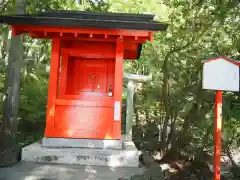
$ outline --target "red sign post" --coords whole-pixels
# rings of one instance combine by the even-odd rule
[[[221,159],[221,139],[222,121],[222,91],[218,90],[216,91],[215,102],[214,120],[214,180],[220,180]]]
[[[215,101],[214,120],[214,176],[214,180],[220,180],[221,170],[221,142],[222,120],[222,91],[230,91],[239,92],[240,88],[240,80],[239,67],[240,63],[235,61],[233,61],[225,57],[220,57],[208,60],[207,60],[203,62],[203,78],[202,85],[203,89],[214,90],[216,91]]]

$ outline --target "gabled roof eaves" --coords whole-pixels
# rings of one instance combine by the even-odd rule
[[[206,60],[203,60],[202,63],[206,63],[217,60],[222,59],[227,61],[238,66],[240,66],[240,62],[236,61],[234,61],[224,56],[220,56],[218,57]]]
[[[12,25],[16,24],[21,25],[28,25],[51,26],[60,27],[58,26],[67,27],[79,27],[94,28],[115,29],[124,29],[135,30],[158,31],[166,31],[168,26],[167,24],[156,21],[153,20],[153,15],[136,14],[116,13],[99,13],[75,11],[65,11],[53,12],[45,12],[37,14],[5,15],[0,15],[0,23],[4,23]]]

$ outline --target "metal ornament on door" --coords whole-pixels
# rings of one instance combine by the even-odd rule
[[[91,79],[95,79],[97,77],[95,75],[91,75]]]

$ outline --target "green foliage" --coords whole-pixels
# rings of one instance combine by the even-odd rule
[[[89,7],[85,9],[86,11],[97,12],[105,12],[109,11],[110,6],[111,5],[103,0],[97,0],[99,1],[93,0],[89,0],[88,3],[89,3]]]
[[[28,1],[27,2],[27,12],[30,13],[35,13],[45,11],[60,10],[64,10],[77,9],[82,7],[78,7],[75,0],[30,0]]]
[[[43,121],[45,118],[46,107],[47,97],[47,92],[48,84],[47,79],[40,77],[35,78],[31,73],[30,75],[26,76],[23,81],[22,84],[20,102],[20,109],[19,116],[25,121]]]
[[[144,50],[141,59],[135,63],[126,63],[126,70],[135,73],[144,74],[149,73],[153,73],[153,82],[144,85],[137,89],[136,113],[136,117],[141,117],[137,122],[154,122],[163,126],[162,136],[166,137],[166,126],[171,127],[171,137],[159,144],[155,143],[155,149],[162,149],[163,153],[171,149],[175,149],[175,151],[185,151],[193,155],[200,150],[208,150],[212,153],[213,130],[213,119],[212,115],[213,101],[214,96],[212,92],[201,90],[201,61],[207,59],[221,55],[224,55],[236,60],[239,59],[239,43],[235,43],[239,40],[240,35],[236,28],[239,27],[239,15],[240,5],[238,1],[225,1],[221,4],[211,1],[199,1],[198,3],[191,1],[177,1],[163,1],[159,4],[166,7],[168,14],[167,18],[169,23],[168,31],[166,33],[160,32],[156,34],[152,44],[147,43],[144,47]],[[223,119],[226,132],[231,132],[229,129],[235,129],[235,137],[232,132],[229,137],[234,139],[235,145],[240,140],[236,130],[236,123],[239,122],[238,110],[234,110],[228,104],[238,97],[238,94],[226,94],[224,105],[225,109],[224,114],[232,118]],[[146,7],[152,9],[148,11],[153,13],[155,8],[160,8],[160,6],[156,6],[157,2],[155,2],[155,6],[141,6],[146,1],[127,1],[122,7],[131,6],[125,10],[131,12],[146,12]],[[125,11],[115,4],[113,7],[119,10]]]

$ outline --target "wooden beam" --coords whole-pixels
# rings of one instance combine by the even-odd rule
[[[54,131],[54,118],[56,101],[58,88],[59,71],[60,61],[60,39],[58,38],[56,38],[52,40],[52,52],[50,66],[49,85],[48,90],[48,94],[47,111],[46,126],[45,135],[47,138],[48,134],[51,134],[51,131]]]

